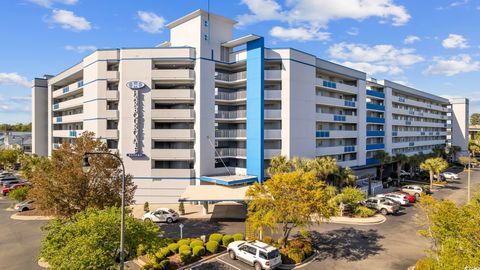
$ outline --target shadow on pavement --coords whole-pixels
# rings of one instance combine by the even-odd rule
[[[325,260],[329,258],[335,260],[339,260],[343,259],[349,261],[356,261],[363,260],[372,255],[376,255],[385,249],[379,244],[379,240],[385,238],[376,232],[378,231],[372,229],[365,231],[352,228],[342,228],[324,233],[314,232],[316,231],[310,232],[310,237],[320,253],[316,260]]]
[[[217,233],[220,231],[222,231],[224,226],[220,223],[216,222],[211,222],[207,220],[195,219],[187,219],[183,220],[179,220],[178,222],[170,224],[160,223],[159,225],[164,234],[165,237],[180,239],[180,229],[179,225],[182,224],[184,225],[183,230],[183,238],[195,238],[200,236],[199,234],[208,236],[213,233]]]
[[[455,190],[462,189],[460,187],[449,185],[447,185],[442,188],[445,189]]]

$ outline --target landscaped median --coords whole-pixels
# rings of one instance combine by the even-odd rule
[[[377,214],[371,217],[332,217],[324,222],[331,223],[345,224],[352,225],[375,225],[380,224],[386,221],[386,217],[385,216],[380,214]]]

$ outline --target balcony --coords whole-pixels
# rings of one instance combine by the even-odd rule
[[[71,109],[83,106],[83,98],[81,97],[77,97],[79,98],[76,98],[65,101],[60,102],[53,104],[53,110],[55,111],[62,110]]]
[[[84,118],[84,116],[81,112],[80,114],[65,115],[63,116],[53,117],[53,122],[54,124],[69,123],[74,123],[83,122]]]
[[[106,110],[105,117],[110,120],[114,120],[119,119],[119,111],[117,110]]]
[[[247,73],[245,72],[247,71],[240,71],[242,72],[233,73],[229,74],[229,73],[216,72],[215,75],[215,80],[227,82],[231,82],[242,81],[246,80]]]
[[[83,131],[84,130],[54,130],[52,131],[52,135],[53,137],[64,138],[74,138],[79,136]]]
[[[448,112],[448,108],[446,107],[439,106],[426,103],[414,100],[407,98],[395,96],[392,97],[394,103],[395,102],[396,102],[409,105],[437,110],[437,111]]]
[[[109,100],[119,100],[119,91],[109,90],[107,91],[106,92],[106,99]]]
[[[119,80],[120,76],[119,71],[107,71],[106,74],[106,79],[109,80]]]
[[[151,92],[151,96],[152,100],[193,100],[194,98],[194,90],[186,89],[153,89]]]
[[[266,159],[270,159],[275,156],[281,155],[281,149],[264,149],[264,158]]]
[[[403,120],[396,119],[392,120],[392,125],[402,126],[406,126],[425,127],[438,127],[445,128],[446,123],[427,122],[417,121]]]
[[[342,167],[352,167],[357,166],[357,160],[348,160],[346,161],[337,161],[337,164]]]
[[[215,97],[217,100],[228,101],[232,101],[245,100],[246,98],[246,91],[228,92],[223,92],[219,91],[215,96]]]
[[[332,114],[322,113],[317,112],[317,121],[326,122],[338,122],[353,123],[357,123],[358,121],[358,116],[350,115],[336,115]]]
[[[367,109],[372,110],[385,111],[385,107],[382,105],[377,104],[369,102],[367,102],[367,106],[366,104]]]
[[[265,90],[264,93],[264,99],[267,100],[281,100],[281,90]]]
[[[79,81],[59,89],[52,92],[52,97],[55,98],[59,98],[57,97],[72,95],[79,92],[83,89],[83,81]]]
[[[215,115],[216,118],[219,119],[240,119],[245,120],[246,118],[246,110],[238,110],[236,111],[218,111]]]
[[[379,160],[375,158],[371,157],[372,158],[367,158],[366,161],[366,165],[371,165],[380,163],[379,162]]]
[[[246,130],[244,129],[220,129],[215,131],[215,137],[218,138],[246,138]]]
[[[381,92],[370,90],[367,89],[366,92],[367,95],[374,97],[383,99],[385,98],[385,94],[382,92]]]
[[[331,82],[320,78],[316,78],[316,86],[317,86],[332,90],[333,89],[337,91],[347,93],[354,94],[358,94],[358,90],[356,86],[353,86],[337,82]]]
[[[151,111],[152,119],[171,119],[173,120],[178,119],[182,119],[189,120],[194,118],[194,110],[192,109],[154,109]]]
[[[244,148],[216,148],[216,151],[215,156],[220,157],[246,157],[246,149]]]
[[[156,69],[152,70],[152,79],[155,80],[194,80],[195,78],[195,74],[194,70],[190,69],[167,69],[155,70]]]
[[[265,129],[264,132],[264,139],[281,139],[281,129]]]
[[[316,131],[316,137],[319,138],[354,138],[358,137],[358,131],[354,130],[330,130],[326,131]]]
[[[281,70],[265,70],[264,73],[264,79],[267,80],[281,80]]]
[[[372,123],[383,124],[385,123],[385,119],[384,118],[374,117],[368,117],[368,115],[366,119],[367,123]]]
[[[117,129],[106,129],[105,132],[105,138],[112,139],[118,139],[119,137],[119,130]]]
[[[332,106],[351,108],[356,108],[356,102],[337,98],[328,97],[326,96],[316,95],[316,103],[318,104],[322,104]]]
[[[316,154],[317,156],[334,155],[338,155],[351,152],[355,152],[355,148],[357,148],[353,145],[354,146],[325,146],[317,147],[316,150]]]
[[[392,145],[393,148],[404,148],[421,146],[436,145],[441,145],[446,143],[445,140],[427,140],[423,141],[418,141],[400,142],[393,142]]]
[[[367,137],[384,137],[385,135],[385,131],[377,130],[367,130],[367,134],[366,132]]]
[[[194,150],[192,149],[152,149],[151,152],[151,159],[170,160],[189,160],[194,159]]]
[[[152,129],[151,134],[152,139],[164,139],[183,140],[193,140],[195,132],[191,129]]]
[[[374,150],[384,149],[385,147],[383,143],[377,143],[375,144],[368,144],[366,145],[366,149],[367,151]]]
[[[264,111],[264,118],[267,119],[281,119],[281,110],[277,109],[267,109],[265,110]]]
[[[153,168],[151,171],[152,173],[152,177],[159,178],[191,178],[195,177],[195,174],[193,169],[177,169],[173,168],[165,169],[157,169]]]

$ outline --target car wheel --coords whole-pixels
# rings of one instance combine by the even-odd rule
[[[416,201],[418,201],[420,197],[421,196],[417,193],[416,192],[414,196]]]
[[[230,250],[232,251],[229,251],[229,255],[230,259],[235,260],[236,260],[236,256],[234,252],[235,251]]]
[[[29,210],[27,207],[25,207],[21,209],[21,213],[22,212]]]
[[[388,213],[387,209],[383,208],[380,210],[380,213],[383,215],[387,215]]]
[[[146,218],[145,217],[144,222],[151,222],[153,221],[149,218]]]
[[[260,263],[256,262],[254,265],[255,270],[262,270],[262,265],[261,267]]]
[[[173,219],[169,217],[169,218],[166,219],[166,222],[169,224],[173,222]]]

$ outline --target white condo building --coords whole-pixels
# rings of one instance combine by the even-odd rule
[[[169,24],[170,40],[155,47],[107,49],[98,50],[84,58],[77,64],[56,75],[34,80],[32,91],[33,103],[33,152],[42,155],[49,155],[63,142],[76,137],[84,131],[92,131],[123,158],[127,173],[132,174],[137,185],[136,202],[165,203],[176,202],[188,186],[214,184],[228,186],[241,185],[263,180],[266,168],[272,156],[303,157],[332,156],[342,165],[361,171],[375,166],[374,151],[384,150],[393,155],[398,152],[410,155],[421,152],[427,153],[436,145],[446,145],[449,127],[452,143],[466,149],[468,132],[468,99],[459,99],[455,102],[393,82],[368,80],[363,72],[320,59],[313,55],[290,48],[265,48],[263,38],[255,34],[233,39],[233,27],[236,21],[198,10]]]

